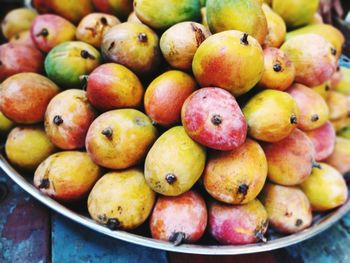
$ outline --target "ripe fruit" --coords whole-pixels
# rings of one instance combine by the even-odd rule
[[[249,100],[243,109],[243,113],[248,123],[248,134],[256,139],[268,142],[277,142],[287,137],[297,126],[299,114],[297,105],[293,98],[288,94],[280,91],[272,90],[266,90],[259,93]]]
[[[263,205],[258,200],[254,200],[247,204],[235,206],[224,204],[217,202],[213,202],[209,204],[209,220],[208,222],[210,234],[218,241],[222,244],[229,245],[241,245],[255,243],[261,241],[261,240],[266,242],[264,235],[266,233],[268,224],[268,215]]]
[[[347,96],[350,96],[350,69],[345,67],[340,67],[340,77],[341,75],[339,82],[335,81],[335,82],[332,86],[333,89],[338,92]]]
[[[96,9],[101,12],[110,14],[115,15],[119,18],[123,20],[127,18],[128,15],[132,12],[133,8],[133,0],[92,0],[93,3]]]
[[[317,86],[311,87],[310,88],[317,93],[318,93],[325,101],[328,95],[328,90],[330,89],[329,85],[329,81],[326,82],[322,84]]]
[[[168,197],[160,196],[157,201],[153,210],[150,222],[150,226],[152,237],[156,239],[173,242],[176,246],[182,243],[182,242],[191,243],[195,242],[201,238],[206,228],[207,222],[207,209],[203,198],[196,192],[192,191],[189,191],[179,196],[173,197]]]
[[[208,161],[203,176],[203,181],[205,188],[210,195],[219,201],[231,204],[244,204],[254,200],[264,186],[267,174],[267,162],[263,150],[258,143],[248,138],[245,143],[237,149],[229,152],[220,152],[216,151],[209,154]]]
[[[153,122],[166,127],[172,126],[181,122],[181,109],[185,101],[196,89],[197,85],[193,77],[181,71],[172,70],[162,74],[152,81],[146,91],[144,98],[144,105],[147,115],[151,118]]]
[[[5,80],[0,87],[0,110],[6,117],[15,122],[23,124],[31,124],[43,121],[47,106],[52,98],[59,93],[59,88],[51,81],[45,77],[35,73],[19,73]],[[16,96],[12,95],[16,93]]]
[[[193,72],[195,77],[202,87],[219,87],[228,90],[235,96],[241,95],[252,89],[262,77],[264,70],[264,57],[262,49],[260,45],[253,37],[249,36],[245,33],[238,31],[232,30],[219,33],[208,37],[200,46],[195,54],[193,61]]]
[[[187,70],[191,70],[193,58],[198,48],[202,43],[205,39],[211,35],[210,31],[204,26],[198,23],[192,22],[183,22],[175,25],[170,28],[164,32],[160,40],[160,47],[163,55],[167,62],[173,67],[178,69]]]
[[[155,201],[155,194],[146,183],[142,172],[137,169],[130,169],[123,171],[110,172],[106,174],[96,183],[91,192],[88,199],[88,210],[91,217],[100,224],[106,225],[109,229],[114,230],[120,229],[125,230],[130,230],[136,228],[144,222],[150,214]]]
[[[143,24],[142,23],[138,18],[136,15],[136,14],[133,10],[133,13],[132,11],[128,17],[127,22],[139,23]]]
[[[75,89],[71,89],[62,92],[53,98],[48,105],[45,115],[45,130],[51,142],[61,149],[67,150],[80,149],[84,147],[85,143],[85,138],[90,125],[96,117],[96,113],[88,101],[85,91]]]
[[[346,96],[342,94],[335,91],[329,91],[327,95],[326,101],[329,108],[329,119],[333,121],[334,120],[339,120],[347,117],[348,113],[348,102]]]
[[[322,169],[313,168],[312,173],[306,181],[301,184],[301,188],[308,198],[311,204],[313,211],[326,211],[337,207],[345,203],[347,199],[348,195],[348,189],[345,181],[342,175],[335,169],[331,166],[324,163],[320,163]]]
[[[336,137],[334,150],[330,156],[324,161],[330,165],[338,170],[343,175],[349,172],[350,172],[350,139],[340,137]]]
[[[120,109],[107,112],[101,115],[91,124],[86,137],[86,147],[87,151],[94,162],[104,167],[112,169],[125,169],[135,165],[144,158],[147,152],[156,139],[157,135],[157,130],[152,124],[150,119],[146,115],[139,111],[132,109]]]
[[[10,120],[0,111],[0,135],[4,135],[8,133],[14,125],[14,123]]]
[[[312,214],[310,202],[305,194],[297,187],[288,187],[267,183],[264,188],[261,196],[261,200],[267,211],[270,225],[280,232],[282,233],[289,234],[297,233],[310,226],[312,222]]]
[[[264,43],[264,47],[273,47],[277,48],[281,46],[283,43],[285,39],[286,33],[286,25],[283,19],[276,13],[266,4],[263,4],[262,7],[264,13],[266,17],[268,30]]]
[[[16,33],[9,41],[11,43],[16,44],[20,44],[27,45],[34,48],[37,48],[31,36],[30,30],[25,30],[27,31],[21,31],[20,33]]]
[[[247,131],[247,123],[238,104],[233,96],[225,90],[218,88],[204,88],[195,92],[189,97],[186,100],[182,108],[181,114],[182,118],[182,123],[189,136],[194,140],[210,148],[221,150],[232,150],[237,148],[245,142]]]
[[[260,44],[263,44],[267,33],[267,21],[263,11],[259,2],[255,0],[236,0],[230,1],[212,0],[208,0],[206,5],[207,15],[208,24],[211,32],[216,33],[229,30],[238,30],[247,33],[257,39]]]
[[[85,197],[92,188],[101,175],[101,171],[99,167],[91,161],[87,153],[75,151],[64,151],[52,155],[40,164],[35,173],[33,181],[34,185],[43,193],[57,200],[65,202],[70,202],[80,200]]]
[[[155,191],[163,195],[170,196],[177,196],[188,191],[196,182],[199,178],[204,170],[206,154],[204,147],[201,146],[192,140],[186,133],[183,127],[177,126],[166,131],[154,144],[148,153],[145,162],[145,177],[148,185]]]
[[[121,65],[112,63],[104,64],[95,69],[88,77],[87,84],[87,96],[92,105],[98,109],[104,111],[122,108],[138,108],[141,104],[144,92],[142,84],[135,74],[127,68]]]
[[[265,69],[262,78],[259,83],[259,86],[265,88],[270,89],[281,90],[281,91],[285,90],[292,85],[295,77],[295,69],[294,65],[290,60],[286,54],[282,51],[276,48],[264,48],[264,61]]]

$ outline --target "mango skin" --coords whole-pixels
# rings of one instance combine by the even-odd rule
[[[349,111],[348,105],[348,101],[346,96],[338,92],[334,91],[329,91],[327,95],[326,101],[329,108],[329,117],[331,121],[334,121],[346,118]]]
[[[0,111],[0,135],[3,135],[8,133],[14,125],[14,123],[10,120]]]
[[[335,145],[333,153],[326,159],[323,161],[325,162],[338,170],[343,175],[350,171],[350,139],[344,138],[337,136],[335,140]]]
[[[146,113],[152,120],[154,122],[162,126],[169,127],[173,126],[181,122],[181,109],[186,99],[197,89],[197,85],[192,76],[184,72],[175,70],[171,70],[164,73],[153,80],[147,89],[144,98],[144,105]]]
[[[41,127],[29,126],[14,128],[9,134],[6,141],[5,149],[6,155],[10,162],[10,163],[19,168],[30,172],[35,171],[39,164],[56,151],[55,147],[50,141],[44,131]]]
[[[104,13],[115,15],[121,20],[125,20],[128,16],[133,10],[133,0],[92,0],[93,3],[96,9],[101,12]]]
[[[338,132],[338,136],[343,138],[350,139],[350,126],[346,126],[346,127],[342,129]],[[1,116],[1,112],[0,114]],[[0,129],[1,131],[1,127]]]
[[[238,205],[241,204],[245,204],[255,199],[262,189],[264,185],[267,175],[267,161],[263,150],[258,143],[248,138],[245,143],[236,150],[223,152],[215,151],[210,153],[205,170],[203,174],[203,181],[206,191],[217,200],[225,203]]]
[[[195,142],[186,134],[185,130],[181,125],[167,130],[154,144],[148,153],[145,162],[145,176],[147,183],[154,191],[166,196],[177,196],[189,190],[197,181],[200,177],[204,169],[206,156],[205,148]],[[170,174],[176,180],[168,181],[167,179]]]
[[[31,25],[33,21],[37,15],[36,11],[28,8],[20,8],[12,10],[8,13],[7,13],[2,22],[1,25],[2,32],[6,39],[10,40],[14,35],[26,30],[30,29]]]
[[[19,73],[5,80],[0,87],[0,111],[8,118],[16,123],[25,124],[29,124],[38,123],[44,120],[44,117],[47,106],[52,98],[60,92],[59,88],[54,83],[44,76],[34,73]]]
[[[82,149],[85,145],[85,138],[88,130],[92,122],[93,122],[97,115],[95,111],[87,99],[86,92],[82,90],[71,89],[62,92],[53,98],[48,105],[45,115],[45,130],[51,142],[61,149],[67,150]],[[62,123],[56,123],[57,116],[59,116]]]
[[[260,197],[261,201],[265,207],[268,214],[269,222],[270,226],[271,226],[280,232],[286,234],[291,234],[299,232],[310,226],[312,223],[312,211],[310,203],[306,195],[297,187],[287,187],[269,183],[266,184]]]
[[[180,1],[176,0],[168,0],[166,4],[161,0],[134,0],[134,10],[138,18],[145,24],[155,29],[164,30],[168,28],[177,23],[185,21],[198,21],[200,18],[200,10],[201,6],[199,0],[184,0]]]
[[[336,56],[332,52],[334,51],[334,47],[321,36],[314,34],[304,34],[293,37],[288,40],[281,46],[281,50],[285,52],[294,64],[296,69],[295,81],[301,84],[311,87],[319,85],[330,79],[335,72],[337,67]]]
[[[97,50],[92,46],[83,42],[77,41],[70,41],[58,45],[49,52],[45,60],[45,70],[48,77],[56,83],[63,88],[79,88],[83,86],[80,76],[86,75],[90,73],[97,67],[101,64],[101,56],[98,50]],[[85,52],[88,54],[82,54]]]
[[[328,81],[322,84],[317,86],[311,87],[310,88],[317,93],[318,93],[325,101],[328,95],[329,85],[329,81]]]
[[[31,36],[30,30],[25,30],[27,31],[21,31],[20,33],[16,33],[9,41],[11,43],[18,44],[22,44],[27,45],[34,48],[37,48]]]
[[[136,14],[133,10],[133,13],[132,11],[128,17],[127,22],[137,23],[141,23],[142,25],[142,23],[138,18],[136,15]]]
[[[263,11],[266,17],[268,31],[265,40],[263,44],[264,47],[272,47],[279,48],[283,43],[285,39],[286,33],[286,25],[283,19],[266,4],[264,3],[262,6]]]
[[[350,69],[345,67],[340,67],[340,71],[342,76],[341,80],[332,87],[334,90],[347,96],[350,96]]]
[[[54,13],[59,15],[65,18],[75,24],[76,24],[85,16],[93,12],[93,8],[92,1],[90,0],[68,1],[54,0],[48,0],[48,6],[50,10]]]
[[[257,94],[250,100],[248,102],[243,109],[243,113],[248,123],[248,134],[256,139],[268,142],[276,142],[285,138],[297,127],[297,123],[299,116],[299,112],[298,107],[293,97],[286,93],[274,90],[266,90]]]
[[[207,208],[204,200],[196,191],[189,191],[177,197],[170,197],[160,196],[157,201],[153,210],[150,222],[150,226],[152,237],[159,240],[170,241],[174,238],[174,234],[180,232],[185,234],[185,243],[193,243],[200,239],[204,234],[207,224]]]
[[[146,115],[139,111],[132,109],[120,109],[107,112],[101,115],[91,124],[86,137],[86,147],[87,151],[94,162],[104,167],[112,169],[124,169],[129,168],[135,165],[144,158],[152,144],[156,141],[157,135],[157,130],[152,124],[150,119]],[[112,135],[108,136],[103,134],[106,129],[111,131]]]
[[[88,202],[88,210],[92,218],[100,224],[104,224],[112,230],[120,229],[123,230],[130,230],[136,228],[144,222],[150,214],[155,201],[156,196],[155,194],[146,183],[142,171],[135,169],[129,169],[124,171],[113,171],[106,174],[96,183],[89,195]],[[113,218],[116,224],[112,225],[110,223]]]
[[[241,245],[257,243],[266,232],[268,225],[268,214],[261,202],[257,200],[254,200],[247,204],[235,206],[224,204],[217,202],[211,202],[209,205],[209,219],[208,223],[209,229],[209,233],[219,242],[224,245]]]
[[[260,3],[255,0],[208,0],[206,5],[207,15],[207,19],[210,30],[212,33],[216,33],[229,30],[238,30],[247,33],[253,37],[261,44],[263,44],[268,31],[266,18]]]
[[[34,42],[39,49],[43,52],[47,53],[53,48],[59,44],[65,42],[70,41],[75,39],[76,27],[72,23],[65,19],[59,16],[50,14],[46,14],[44,15],[40,15],[35,18],[32,24],[31,29],[31,35]],[[46,30],[47,35],[42,35],[43,30]]]
[[[199,84],[203,87],[219,87],[228,90],[235,96],[239,96],[249,91],[258,83],[262,76],[264,71],[264,58],[263,51],[259,43],[252,37],[248,36],[248,45],[240,43],[245,33],[238,31],[232,30],[215,34],[207,38],[200,46],[195,54],[192,65],[193,73]]]
[[[348,197],[348,189],[345,181],[342,175],[335,169],[331,166],[324,163],[320,163],[322,169],[314,168],[311,175],[306,181],[301,184],[301,188],[308,198],[311,204],[313,211],[320,212],[330,210],[340,206],[345,203]]]
[[[127,68],[119,64],[111,63],[104,64],[95,69],[89,76],[87,82],[87,96],[92,105],[96,108],[102,111],[106,111],[121,108],[138,108],[141,104],[144,93],[144,89],[138,77],[131,71]]]

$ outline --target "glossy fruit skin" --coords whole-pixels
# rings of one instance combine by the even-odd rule
[[[104,167],[112,169],[124,169],[129,168],[135,165],[144,158],[150,148],[157,138],[157,130],[152,124],[150,119],[146,115],[139,111],[132,109],[120,109],[107,112],[101,115],[91,124],[86,137],[86,147],[87,151],[94,162]]]
[[[187,21],[198,21],[200,17],[200,2],[197,0],[184,0],[180,1],[176,0],[168,0],[166,4],[161,0],[134,0],[134,10],[138,18],[145,24],[155,29],[164,30],[180,22]]]
[[[273,89],[283,91],[290,87],[294,81],[295,75],[295,69],[294,65],[286,54],[282,51],[276,48],[264,48],[264,62],[265,68],[264,73],[261,79],[258,84],[261,87],[267,89]]]
[[[306,195],[297,187],[288,187],[267,183],[264,188],[260,198],[267,211],[270,225],[281,233],[290,234],[297,233],[310,226],[312,222],[312,212],[310,203]]]
[[[264,185],[267,175],[267,161],[263,150],[258,143],[248,138],[245,143],[236,150],[224,152],[214,151],[209,154],[208,160],[203,175],[203,181],[206,191],[217,200],[225,203],[238,205],[241,204],[245,204],[255,199],[262,189]]]
[[[49,52],[45,60],[45,70],[48,77],[63,88],[79,88],[83,86],[82,82],[81,77],[90,73],[97,67],[101,64],[101,57],[99,51],[92,46],[83,42],[77,41],[70,41],[58,45]]]
[[[245,141],[247,133],[247,124],[242,112],[236,100],[228,91],[218,88],[202,88],[194,93],[186,99],[181,111],[182,123],[188,135],[195,141],[212,149],[229,151],[237,148],[242,145]]]
[[[200,177],[204,169],[205,163],[206,153],[204,148],[192,140],[186,133],[182,126],[178,126],[168,130],[162,135],[158,139],[153,145],[147,155],[145,162],[145,176],[147,183],[154,191],[167,196],[178,196],[188,191],[197,181]]]
[[[127,68],[119,64],[111,63],[104,64],[95,69],[89,76],[87,82],[87,96],[92,105],[101,111],[106,111],[121,108],[136,108],[140,107],[144,93],[144,89],[138,77],[131,71]]]
[[[147,89],[144,98],[144,105],[146,113],[152,120],[154,122],[162,126],[169,127],[181,123],[181,109],[186,99],[197,89],[197,85],[192,76],[184,72],[176,70],[171,70],[162,74],[153,80]]]
[[[350,139],[340,137],[336,137],[334,150],[330,156],[326,159],[323,161],[330,165],[338,170],[343,175],[350,171]]]
[[[326,82],[322,84],[317,86],[311,87],[310,88],[317,93],[318,93],[325,101],[328,95],[328,92],[330,88],[330,85],[328,80],[327,82]]]
[[[93,122],[97,115],[88,100],[84,90],[71,89],[62,92],[53,98],[48,105],[45,115],[45,130],[51,142],[62,150],[69,150],[80,149],[84,147],[86,134],[92,122]]]
[[[134,11],[130,13],[128,17],[127,22],[137,23],[141,23],[142,25],[142,23],[138,18],[136,15],[136,14]]]
[[[330,210],[344,204],[348,197],[348,189],[345,181],[342,175],[335,169],[331,166],[324,163],[320,163],[322,169],[314,168],[311,175],[306,181],[301,184],[301,188],[308,198],[311,204],[313,211],[325,211]]]
[[[54,153],[56,149],[54,145],[50,142],[45,132],[41,127],[31,126],[23,126],[12,129],[7,138],[5,148],[6,155],[10,162],[15,166],[19,168],[24,170],[33,172],[37,168],[39,164],[52,154]]]
[[[212,236],[223,245],[242,245],[256,243],[260,240],[267,231],[268,221],[268,215],[263,205],[258,200],[254,200],[247,204],[235,206],[224,204],[217,202],[213,202],[209,204],[209,222],[208,220],[209,231]]]
[[[77,40],[87,43],[99,49],[101,46],[104,34],[112,27],[120,23],[119,19],[117,17],[103,13],[91,13],[83,18],[80,22],[77,28],[76,35]]]
[[[267,4],[263,4],[262,7],[264,13],[266,17],[268,30],[263,46],[266,47],[272,47],[279,48],[283,43],[285,39],[286,33],[286,25],[284,21],[281,16],[280,16],[271,9]]]
[[[133,0],[92,0],[93,3],[96,9],[101,12],[110,14],[115,15],[121,20],[125,20],[128,16],[133,10]]]
[[[346,96],[338,92],[334,91],[329,91],[326,100],[327,104],[329,108],[329,119],[333,121],[334,120],[339,120],[347,117],[348,111],[349,111],[348,106],[348,102]]]
[[[20,33],[16,33],[9,41],[10,43],[17,44],[22,44],[27,45],[34,48],[37,48],[31,36],[30,30],[25,30],[27,31],[21,31]]]
[[[232,30],[219,33],[208,37],[200,46],[195,54],[192,65],[194,74],[199,84],[203,87],[219,87],[228,90],[235,96],[241,95],[252,89],[262,77],[264,70],[264,57],[262,49],[259,43],[253,37],[247,36],[247,42],[242,42],[246,36],[243,32]]]
[[[280,184],[280,185],[291,186],[297,185],[306,180],[311,173],[312,167],[315,160],[315,151],[312,143],[305,133],[298,129],[295,129],[289,136],[282,140],[271,144],[267,144],[263,146],[266,156],[268,164],[268,177],[270,181]]]
[[[100,224],[103,224],[112,230],[130,230],[135,228],[142,224],[147,219],[151,212],[154,204],[156,196],[146,183],[142,171],[135,169],[129,169],[122,171],[114,171],[106,174],[96,183],[91,192],[88,199],[88,210],[92,218]]]
[[[196,191],[189,191],[179,196],[171,197],[160,196],[157,201],[153,210],[150,222],[150,226],[152,237],[159,240],[172,241],[177,233],[184,233],[184,242],[191,243],[198,241],[203,235],[205,231],[207,223],[207,208],[204,200]]]
[[[334,80],[334,84],[332,83],[333,84],[332,87],[334,90],[347,96],[350,96],[350,69],[345,67],[340,67],[340,76],[341,76],[339,80]]]
[[[266,90],[257,94],[250,100],[248,102],[243,109],[243,113],[248,123],[248,134],[256,139],[268,142],[277,142],[287,137],[297,126],[299,111],[295,100],[288,94],[280,91],[272,90]]]
[[[206,5],[207,15],[208,24],[211,32],[216,33],[229,30],[238,30],[247,33],[257,39],[260,44],[263,44],[268,31],[267,26],[267,21],[263,11],[260,4],[255,0],[237,0],[233,1],[221,0],[208,0]]]
[[[0,111],[0,135],[4,135],[8,133],[14,125],[14,123],[10,120]]]
[[[76,27],[72,23],[65,19],[59,16],[50,14],[46,14],[44,15],[40,15],[35,18],[32,24],[31,29],[31,35],[34,42],[39,49],[43,52],[47,53],[53,48],[59,44],[65,42],[74,40],[75,38]]]
[[[2,20],[1,26],[2,32],[5,37],[7,40],[11,39],[14,35],[23,31],[30,29],[32,22],[37,15],[36,11],[28,8],[19,8],[13,10],[6,14],[3,21]]]
[[[0,45],[0,82],[4,81],[5,79],[18,73],[25,72],[30,72],[41,73],[43,69],[43,64],[44,58],[42,54],[39,50],[34,47],[27,45],[15,43],[8,43],[6,44]]]
[[[160,47],[163,55],[167,62],[174,68],[185,70],[191,70],[193,58],[198,48],[203,42],[205,39],[211,35],[210,31],[204,26],[198,23],[192,22],[183,22],[175,25],[170,28],[164,32],[160,40]]]
[[[329,80],[336,70],[336,57],[334,53],[334,47],[321,36],[314,34],[304,34],[293,37],[288,40],[281,46],[281,50],[285,52],[294,64],[296,71],[295,81],[301,84],[311,87],[319,85]]]
[[[31,124],[43,121],[46,109],[50,101],[61,90],[51,81],[45,77],[35,73],[19,73],[5,80],[0,87],[0,111],[11,120],[17,123],[24,124]],[[12,95],[16,93],[16,96]]]
[[[47,0],[49,1],[48,6],[51,10],[52,12],[61,16],[65,18],[75,24],[76,24],[85,16],[93,12],[93,8],[92,1],[90,0],[69,1],[53,0]]]
[[[315,150],[315,160],[317,161],[321,161],[325,159],[330,156],[333,152],[334,150],[336,137],[336,133],[334,128],[330,122],[329,121],[325,123],[325,124],[318,128],[311,131],[306,132],[307,135],[311,140],[314,146]]]
[[[329,109],[324,99],[317,93],[311,89],[301,84],[296,83],[290,87],[287,91],[294,99],[298,105],[299,113],[299,118],[298,127],[303,130],[307,131],[316,129],[320,127],[328,121],[329,117]]]

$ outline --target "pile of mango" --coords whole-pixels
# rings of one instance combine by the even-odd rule
[[[0,130],[7,158],[14,167],[26,173],[34,173],[33,183],[43,193],[62,203],[77,203],[85,207],[95,221],[113,230],[132,230],[144,224],[148,225],[153,238],[172,242],[176,244],[199,242],[206,231],[221,244],[239,245],[265,241],[268,226],[283,234],[291,234],[304,230],[312,224],[313,214],[334,209],[347,202],[348,190],[344,176],[350,169],[350,70],[338,65],[345,37],[333,26],[324,24],[317,12],[319,0],[274,0],[270,1],[246,0],[91,0],[72,1],[56,0],[33,0],[34,9],[22,8],[8,12],[1,25],[2,32],[8,42],[0,46]]]

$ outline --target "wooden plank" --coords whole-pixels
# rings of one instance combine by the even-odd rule
[[[28,195],[16,185],[0,169],[0,257],[0,262],[4,263],[9,262],[50,262],[50,220],[48,210]]]

